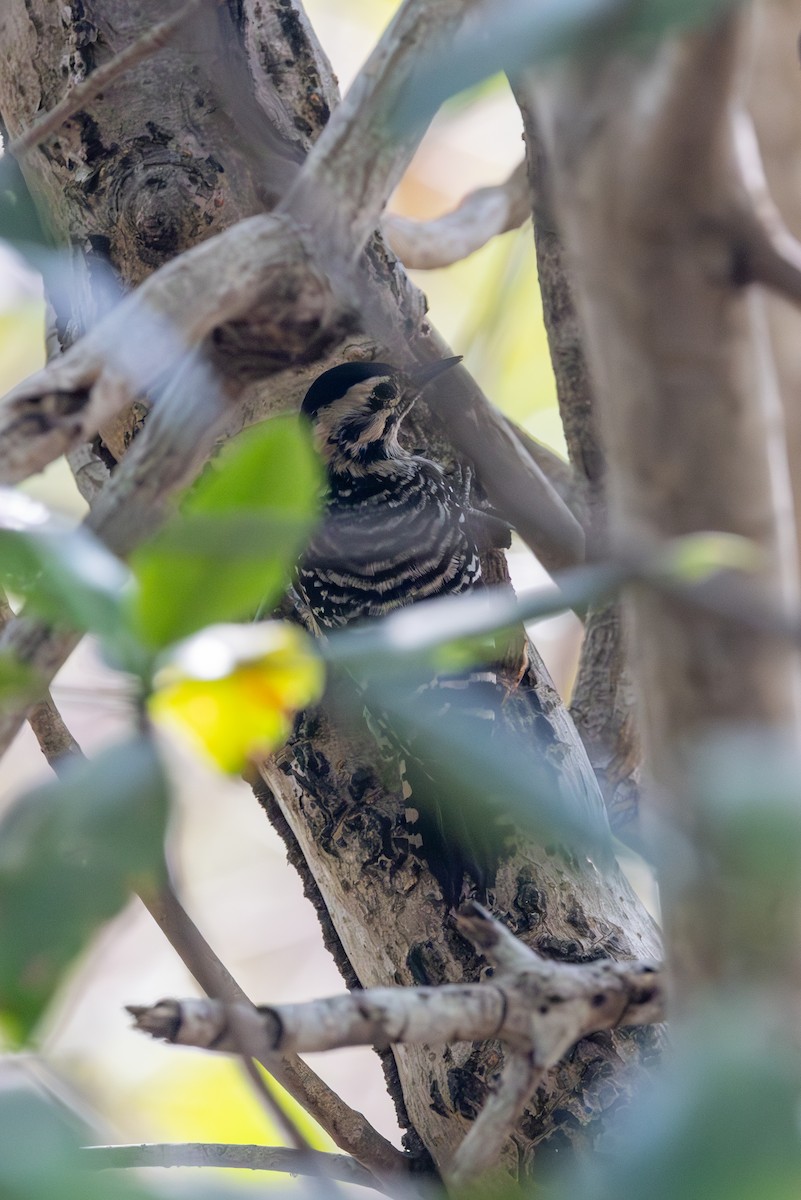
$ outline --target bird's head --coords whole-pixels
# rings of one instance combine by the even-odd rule
[[[318,447],[332,472],[362,474],[372,463],[402,455],[397,436],[401,422],[425,387],[434,379],[460,361],[460,356],[409,369],[397,368],[382,362],[360,362],[344,363],[325,372],[316,379],[305,396],[301,410],[312,422]]]

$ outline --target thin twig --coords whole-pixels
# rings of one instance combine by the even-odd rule
[[[478,189],[466,195],[454,210],[430,221],[419,221],[388,213],[382,221],[382,230],[391,248],[407,268],[424,270],[446,267],[471,255],[495,237],[519,227],[530,217],[525,163],[521,163],[503,184]]]
[[[49,691],[27,710],[27,720],[48,763],[57,775],[60,775],[70,758],[83,757],[82,752],[77,742],[67,727]],[[14,613],[2,589],[0,589],[0,631],[14,619]]]
[[[409,1160],[370,1125],[364,1116],[351,1108],[316,1075],[312,1069],[294,1054],[270,1055],[264,1061],[257,1055],[260,1062],[334,1140],[338,1146],[380,1177],[408,1173]],[[166,885],[157,896],[142,896],[143,902],[181,959],[207,995],[221,997],[228,1005],[251,1004],[243,990],[214,952],[180,903],[173,889]]]
[[[248,1026],[239,1020],[235,1005],[230,1011],[231,1031],[244,1069],[250,1080],[256,1094],[267,1114],[277,1124],[292,1147],[305,1155],[312,1151],[311,1145],[295,1121],[272,1093],[256,1065],[255,1058],[258,1052],[256,1046],[252,1045]]]
[[[8,148],[15,158],[27,153],[93,100],[117,78],[164,47],[184,22],[188,20],[200,6],[210,0],[189,0],[173,15],[154,26],[106,64],[96,69],[86,78],[72,88],[63,99],[37,120],[23,133],[11,142]]]
[[[153,1167],[205,1167],[277,1172],[295,1175],[324,1175],[330,1179],[382,1191],[375,1177],[351,1156],[313,1151],[301,1154],[295,1149],[252,1144],[204,1143],[157,1143],[149,1144],[88,1146],[83,1148],[82,1160],[84,1165],[94,1170]]]

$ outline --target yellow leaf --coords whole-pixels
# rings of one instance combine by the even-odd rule
[[[287,622],[267,622],[245,626],[213,626],[176,647],[171,657],[157,675],[149,706],[153,720],[176,731],[227,773],[240,773],[250,760],[278,748],[290,734],[293,714],[321,696],[325,671],[311,639],[303,631]]]

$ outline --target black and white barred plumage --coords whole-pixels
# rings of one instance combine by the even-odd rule
[[[406,372],[384,363],[346,363],[322,374],[308,391],[301,410],[313,423],[316,441],[327,467],[328,491],[325,516],[297,569],[296,586],[309,624],[322,633],[435,596],[460,594],[481,584],[480,551],[490,545],[508,545],[509,528],[490,513],[475,508],[469,500],[469,482],[452,480],[438,463],[402,448],[397,436],[403,419],[426,384],[459,361],[456,357]],[[437,791],[436,764],[417,757],[413,747],[405,743],[396,746],[405,760],[405,787],[421,810],[420,824],[426,856],[449,901],[456,902],[465,869],[475,877],[483,871],[449,834],[437,797],[419,804],[420,793]],[[428,688],[442,689],[433,710],[447,711],[455,700],[467,714],[476,705],[483,715],[488,702],[481,689],[489,690],[494,704],[497,690],[486,672],[471,678],[436,679]]]
[[[472,508],[438,464],[404,449],[397,440],[401,421],[426,383],[459,360],[451,358],[414,372],[403,373],[384,363],[348,363],[327,372],[316,381],[304,399],[303,412],[313,420],[319,447],[327,464],[329,489],[325,519],[304,556],[298,572],[298,587],[317,625],[324,629],[336,628],[364,618],[382,616],[396,608],[432,596],[460,593],[474,586],[481,577],[478,537],[480,524],[490,518]]]

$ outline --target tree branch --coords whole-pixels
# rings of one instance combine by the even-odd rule
[[[0,460],[2,482],[14,482],[43,468],[49,461],[96,434],[101,426],[121,411],[139,394],[145,394],[188,353],[220,324],[266,309],[265,352],[278,365],[307,357],[314,359],[317,346],[312,330],[332,331],[339,313],[328,288],[314,268],[289,221],[264,214],[243,221],[165,264],[65,353],[6,395],[0,411],[0,429],[4,442]]]
[[[516,88],[516,96],[523,118],[536,252],[544,319],[569,457],[581,482],[591,558],[602,553],[608,537],[604,479],[604,458],[599,436],[593,386],[584,346],[584,336],[571,287],[571,272],[553,205],[548,159],[535,112],[523,89]],[[626,666],[619,603],[615,602],[592,608],[586,615],[585,632],[570,711],[598,780],[613,830],[632,841],[639,835],[641,745],[635,720],[633,686]]]
[[[417,221],[394,214],[385,215],[381,227],[388,244],[407,268],[424,270],[446,267],[469,256],[495,237],[521,226],[530,215],[525,164],[521,163],[503,184],[478,189],[468,194],[453,211],[429,221]]]
[[[264,1054],[249,1041],[255,1012],[243,990],[214,952],[184,909],[173,889],[167,885],[158,895],[140,897],[151,915],[193,976],[208,995],[219,999],[200,1003],[216,1003],[220,1001],[244,1014],[238,1033],[247,1039],[247,1049],[303,1107],[332,1138],[338,1146],[380,1177],[406,1173],[409,1160],[371,1126],[364,1116],[351,1108],[306,1064],[294,1054]]]
[[[307,152],[314,143],[340,100],[337,81],[328,58],[308,19],[301,0],[245,0],[242,4],[243,40],[256,97],[273,125],[286,135],[294,137]],[[276,95],[281,104],[275,103]]]
[[[249,1009],[236,1005],[237,1016],[247,1028],[249,1041],[268,1062],[277,1054],[316,1052],[355,1045],[433,1044],[494,1039],[505,1041],[517,1051],[533,1054],[537,1066],[547,1068],[559,1060],[571,1045],[589,1033],[626,1025],[652,1024],[664,1018],[664,979],[654,965],[606,960],[579,964],[550,961],[517,940],[476,903],[469,904],[458,918],[459,927],[497,968],[493,980],[469,985],[403,988],[374,988],[311,1002]],[[229,1005],[206,999],[177,1001],[167,999],[151,1007],[129,1006],[136,1028],[167,1041],[227,1053],[238,1052],[231,1029]]]
[[[80,747],[67,727],[48,690],[43,697],[27,708],[20,710],[20,725],[25,716],[48,763],[56,773],[60,774],[67,759],[76,755],[82,757]],[[15,616],[3,591],[0,588],[0,631],[4,631],[15,620]]]
[[[10,483],[42,468],[48,461],[91,437],[138,394],[145,393],[188,349],[225,322],[257,316],[265,376],[290,364],[313,361],[353,326],[353,263],[376,226],[396,176],[420,139],[421,129],[396,146],[386,131],[391,102],[413,68],[415,49],[428,34],[453,28],[463,17],[464,5],[451,0],[436,6],[436,18],[415,0],[408,0],[310,154],[277,215],[254,217],[194,248],[162,268],[59,359],[9,394],[0,412],[0,476]],[[473,460],[492,500],[552,567],[567,565],[583,557],[583,530],[464,370],[451,372],[439,406],[454,444]],[[409,327],[406,295],[392,295],[384,280],[377,289],[365,272],[355,295],[387,343],[408,357],[408,346],[397,330]],[[448,348],[417,321],[411,347],[426,357],[448,353]],[[318,264],[341,297],[337,301],[314,264]],[[303,230],[312,222],[313,241]]]
[[[62,772],[67,760],[76,757],[83,757],[80,747],[68,728],[52,698],[48,692],[47,697],[32,706],[28,711],[27,720],[48,763],[59,776]]]
[[[358,1162],[349,1156],[313,1151],[300,1153],[295,1149],[252,1144],[202,1143],[170,1143],[162,1144],[107,1145],[83,1147],[82,1164],[94,1170],[158,1167],[164,1168],[179,1167],[217,1168],[278,1172],[306,1176],[319,1176],[384,1192],[376,1178]]]
[[[513,1130],[546,1073],[546,1069],[535,1064],[531,1054],[512,1053],[504,1064],[499,1079],[480,1112],[454,1155],[447,1172],[449,1187],[470,1187],[483,1174],[498,1165],[503,1145]]]
[[[421,53],[430,53],[434,44],[452,39],[478,0],[439,0],[435,6],[417,0],[405,0],[325,127],[280,209],[293,215],[298,224],[314,230],[314,239],[326,263],[347,277],[374,232],[391,193],[399,183],[426,129],[421,124],[402,132],[393,132],[393,119],[400,96],[412,81]]]

